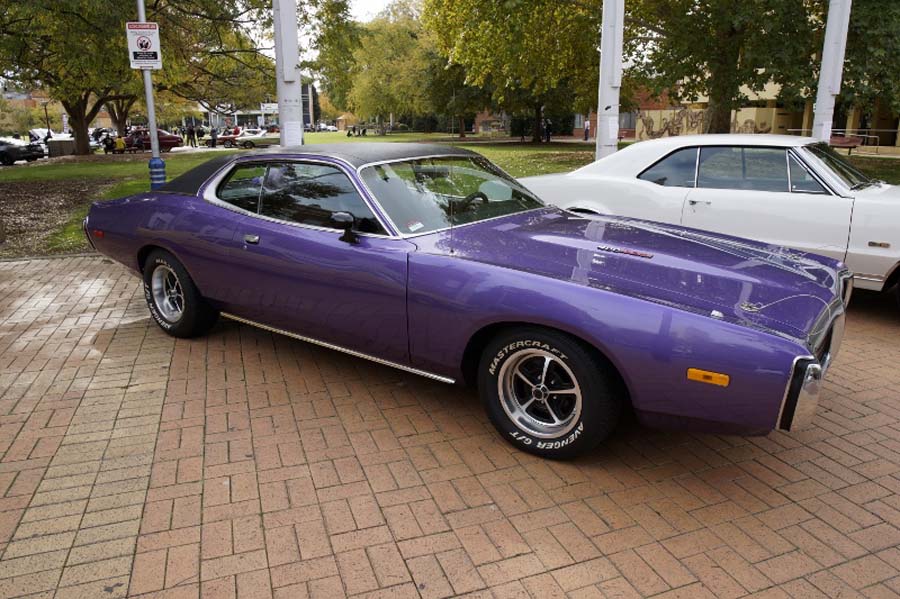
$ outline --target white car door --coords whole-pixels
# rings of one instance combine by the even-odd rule
[[[701,146],[698,164],[697,186],[688,193],[683,209],[682,223],[687,226],[785,246],[844,260],[848,241],[853,202],[849,199],[833,195],[784,147]]]

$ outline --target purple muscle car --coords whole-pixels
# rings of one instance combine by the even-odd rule
[[[622,409],[633,409],[643,423],[723,433],[762,434],[776,428],[792,430],[810,422],[817,406],[820,382],[840,344],[853,279],[841,263],[819,256],[679,227],[616,217],[587,217],[548,206],[479,154],[451,147],[410,144],[361,143],[314,146],[216,158],[169,182],[160,190],[93,205],[83,227],[95,248],[141,275],[151,316],[170,336],[189,337],[206,333],[220,315],[448,383],[477,384],[488,415],[503,437],[523,450],[550,457],[570,457],[594,447],[611,433]]]

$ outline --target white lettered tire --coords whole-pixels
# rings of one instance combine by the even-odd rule
[[[566,334],[537,327],[520,327],[502,332],[488,344],[480,360],[478,375],[479,392],[489,417],[496,428],[508,442],[525,451],[547,458],[571,458],[591,450],[610,435],[617,424],[626,393],[611,364],[589,347]]]
[[[143,272],[144,294],[152,318],[162,330],[173,337],[188,338],[205,334],[215,323],[218,318],[218,312],[211,307],[201,295],[183,265],[169,252],[162,250],[154,250],[148,256],[145,262]]]

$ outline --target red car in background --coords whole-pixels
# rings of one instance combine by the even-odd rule
[[[151,146],[149,130],[145,129],[132,130],[132,132],[125,138],[127,148],[131,148],[140,151],[149,150]],[[159,129],[158,136],[160,151],[165,152],[169,152],[174,147],[179,147],[183,145],[183,140],[181,136]]]

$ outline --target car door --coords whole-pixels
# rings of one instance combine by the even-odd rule
[[[829,256],[841,260],[845,258],[852,208],[852,200],[831,194],[795,155],[782,147],[722,146],[704,146],[699,151],[697,185],[688,194],[683,206],[682,223],[686,226],[756,240]]]
[[[609,193],[604,194],[613,209],[611,213],[654,221],[676,224],[681,222],[683,202],[695,184],[697,152],[697,147],[686,147],[675,150],[662,158],[640,173],[635,181],[629,180],[627,185],[618,186],[616,178],[609,182]]]
[[[238,277],[231,303],[240,316],[319,341],[400,363],[408,363],[407,319],[406,308],[407,254],[416,246],[400,238],[390,236],[347,173],[335,164],[311,161],[268,162],[255,214],[242,214],[235,230],[234,247],[230,260]],[[358,233],[353,243],[341,240],[342,232],[333,226],[329,217],[336,212],[350,212],[354,217]],[[253,211],[249,204],[243,209]]]

